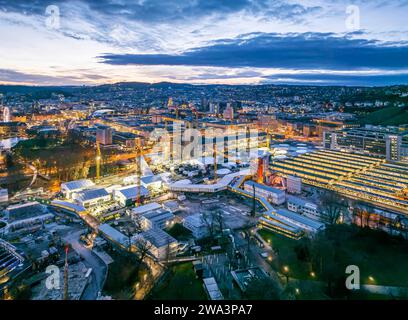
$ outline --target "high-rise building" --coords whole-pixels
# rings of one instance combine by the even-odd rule
[[[4,107],[3,112],[3,121],[6,122],[10,122],[11,118],[10,113],[10,109],[8,107]]]
[[[402,136],[398,135],[388,135],[385,137],[386,147],[386,156],[387,160],[396,161],[400,160],[401,156],[401,148]]]
[[[226,108],[225,109],[223,113],[223,118],[229,120],[233,120],[234,118],[234,110],[231,104],[229,103],[228,103]]]
[[[205,112],[209,110],[209,104],[207,99],[206,98],[202,98],[201,101],[200,110]]]
[[[8,191],[8,189],[0,189],[0,201],[1,203],[6,202],[8,202],[9,198]]]
[[[302,181],[300,177],[292,176],[293,175],[288,175],[287,178],[287,192],[293,194],[300,194],[302,190]]]
[[[96,141],[103,145],[108,145],[112,144],[112,130],[110,127],[106,126],[101,126],[97,128],[96,137]]]
[[[218,104],[211,102],[209,105],[209,112],[212,113],[218,113],[219,111],[219,109]]]
[[[168,98],[167,107],[169,108],[174,106],[174,105],[172,97],[170,97]]]

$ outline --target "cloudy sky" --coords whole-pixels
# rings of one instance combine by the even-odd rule
[[[223,0],[84,0],[80,1],[0,0],[0,83],[46,85],[72,85],[112,83],[121,81],[211,83],[246,84],[273,83],[347,85],[375,85],[408,84],[408,0]]]

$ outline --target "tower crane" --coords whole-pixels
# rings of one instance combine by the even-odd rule
[[[95,157],[96,163],[96,181],[98,181],[100,180],[100,176],[101,158],[101,154],[100,145],[98,141],[96,143],[96,159]]]
[[[213,145],[213,149],[214,165],[214,182],[218,181],[217,180],[217,146],[215,142]]]
[[[136,138],[135,144],[136,150],[136,178],[137,192],[136,201],[135,205],[138,206],[141,204],[141,173],[142,175],[141,167],[141,163],[142,151],[140,138]]]
[[[69,248],[68,245],[66,245],[65,250],[65,257],[64,274],[64,288],[63,299],[65,300],[69,300],[68,289],[68,252]]]

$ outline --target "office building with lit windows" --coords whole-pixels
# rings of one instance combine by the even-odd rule
[[[390,161],[401,161],[405,159],[407,151],[406,149],[408,144],[403,144],[404,138],[408,137],[408,130],[395,127],[387,127],[367,125],[365,127],[355,128],[347,128],[342,130],[329,132],[324,132],[323,137],[323,144],[324,148],[334,150],[342,150],[355,152],[368,155],[383,157]]]

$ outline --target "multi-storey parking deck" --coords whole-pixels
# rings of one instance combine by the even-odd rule
[[[400,163],[387,163],[385,159],[356,154],[330,150],[320,150],[315,152],[304,154],[300,156],[275,162],[271,165],[273,170],[284,176],[291,175],[295,175],[301,177],[304,183],[332,190],[340,193],[348,197],[374,203],[380,206],[408,214],[408,199],[404,198],[402,191],[408,187],[408,165]]]

